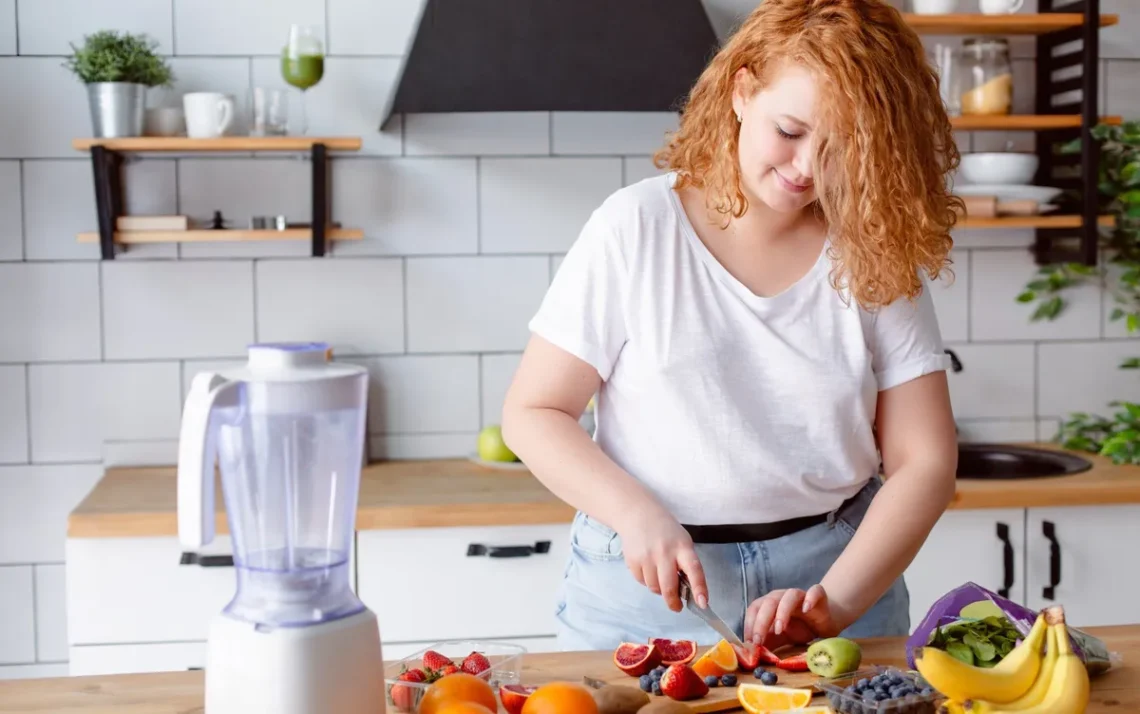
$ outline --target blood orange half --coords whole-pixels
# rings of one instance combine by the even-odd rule
[[[638,677],[647,673],[661,663],[662,659],[660,650],[652,644],[623,643],[614,651],[613,660],[616,666],[629,676]]]
[[[649,643],[658,649],[661,655],[661,664],[667,665],[689,663],[695,659],[697,650],[696,642],[689,640],[673,640],[662,638],[652,638]]]

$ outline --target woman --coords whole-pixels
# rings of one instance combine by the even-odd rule
[[[685,609],[678,597],[678,572],[688,576],[698,604],[707,604],[743,637],[772,648],[842,633],[852,637],[903,635],[909,631],[908,594],[901,576],[954,494],[957,448],[940,333],[926,286],[946,268],[958,203],[947,191],[947,177],[960,159],[920,40],[894,9],[876,0],[763,0],[707,67],[690,94],[679,128],[656,159],[669,172],[614,192],[591,216],[563,262],[531,326],[532,335],[504,404],[504,439],[551,491],[578,509],[558,610],[561,648],[611,649],[621,642],[663,637],[709,642],[715,633]],[[575,421],[596,392],[596,430],[593,441]]]

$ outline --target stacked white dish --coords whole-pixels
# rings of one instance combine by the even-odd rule
[[[1035,154],[1012,152],[980,152],[962,154],[958,175],[966,182],[956,184],[953,189],[954,194],[962,197],[975,196],[996,197],[999,203],[1013,201],[1036,201],[1039,213],[1046,213],[1057,208],[1049,203],[1062,193],[1062,189],[1033,185],[1032,181],[1038,169],[1039,159]]]

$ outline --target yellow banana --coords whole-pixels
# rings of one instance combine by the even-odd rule
[[[968,700],[982,700],[1002,704],[1014,701],[1028,692],[1037,678],[1043,659],[1042,647],[1048,627],[1043,613],[1039,615],[1027,637],[993,668],[982,668],[967,664],[945,652],[931,647],[916,648],[914,655],[917,669],[929,684],[949,699],[964,702]]]
[[[1054,670],[1059,656],[1056,631],[1051,625],[1047,631],[1047,639],[1046,652],[1040,668],[1039,673],[1032,686],[1023,696],[1011,702],[1003,704],[996,704],[982,700],[969,701],[967,710],[971,714],[990,714],[997,711],[1020,711],[1030,709],[1043,701],[1050,687]]]
[[[1042,699],[1034,705],[1024,708],[1012,709],[1007,706],[988,702],[966,702],[965,709],[971,714],[1005,714],[1012,711],[1021,714],[1083,714],[1086,710],[1090,696],[1090,684],[1088,672],[1083,661],[1073,652],[1061,608],[1049,608],[1046,613],[1056,646],[1057,653],[1047,689]]]

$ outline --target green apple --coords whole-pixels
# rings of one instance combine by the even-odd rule
[[[479,457],[486,461],[510,462],[519,460],[517,456],[508,448],[503,439],[500,425],[491,425],[486,427],[479,433],[477,449]]]

